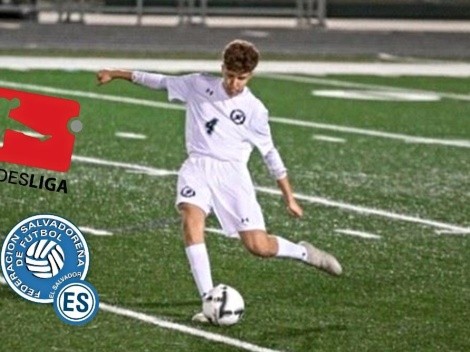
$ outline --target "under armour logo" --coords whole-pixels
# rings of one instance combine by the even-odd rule
[[[214,94],[214,91],[209,88],[207,88],[205,92],[211,96]]]
[[[242,224],[246,224],[249,223],[249,218],[242,218],[241,221]]]
[[[230,118],[235,124],[240,125],[244,123],[246,118],[245,114],[242,110],[238,109],[234,109],[230,114]]]
[[[194,190],[188,186],[184,186],[180,192],[181,196],[188,198],[195,196],[195,194],[196,194]]]

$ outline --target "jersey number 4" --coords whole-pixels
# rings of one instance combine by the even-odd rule
[[[217,124],[218,120],[217,118],[213,118],[213,119],[207,122],[206,121],[205,128],[206,126],[206,131],[210,136],[213,133],[215,125]]]

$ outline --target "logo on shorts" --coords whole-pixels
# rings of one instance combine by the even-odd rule
[[[240,125],[244,123],[246,119],[245,113],[242,110],[238,109],[234,109],[230,114],[230,118],[235,124]]]
[[[70,279],[84,280],[88,270],[90,260],[88,247],[82,234],[77,227],[67,220],[55,215],[36,215],[23,220],[12,229],[5,239],[0,257],[3,274],[8,285],[18,294],[25,299],[39,303],[52,303],[57,290],[61,284]]]
[[[189,186],[185,186],[180,192],[181,196],[188,198],[195,196],[196,192],[191,188]]]

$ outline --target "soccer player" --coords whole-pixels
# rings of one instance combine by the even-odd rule
[[[260,53],[252,43],[241,40],[233,40],[223,49],[222,77],[200,73],[178,76],[174,76],[136,71],[114,70],[102,70],[96,75],[100,84],[108,83],[114,79],[124,79],[149,88],[167,90],[169,101],[180,101],[186,105],[186,147],[188,156],[178,173],[176,204],[181,215],[185,249],[193,277],[201,298],[213,287],[210,264],[204,236],[206,217],[212,212],[217,217],[224,232],[228,235],[237,235],[248,251],[259,257],[290,258],[304,262],[335,276],[342,274],[342,267],[334,257],[306,242],[293,243],[287,239],[267,233],[263,216],[247,166],[247,162],[254,147],[258,149],[282,193],[288,212],[295,217],[302,217],[303,210],[294,197],[285,166],[273,142],[268,121],[268,111],[261,101],[253,95],[247,86],[258,63]],[[207,320],[201,312],[192,317],[194,321],[206,322]]]

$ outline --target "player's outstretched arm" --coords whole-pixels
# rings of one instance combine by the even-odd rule
[[[303,214],[303,208],[299,205],[294,197],[291,185],[287,176],[277,180],[277,184],[283,194],[283,198],[287,208],[287,211],[292,215],[296,217],[301,217]]]
[[[114,79],[122,79],[130,81],[132,81],[132,71],[122,70],[116,70],[105,69],[98,71],[97,76],[98,84],[100,85],[105,84],[110,82]]]

